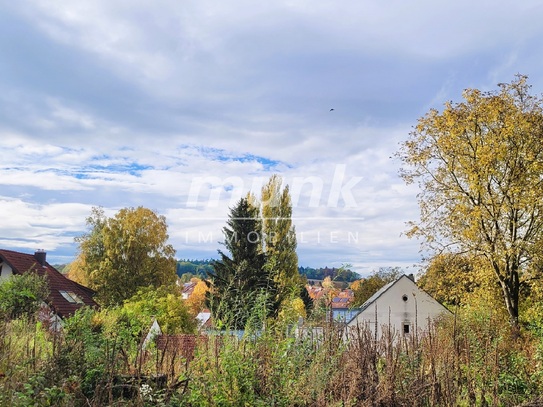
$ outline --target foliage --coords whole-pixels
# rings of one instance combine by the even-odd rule
[[[205,306],[206,296],[208,291],[208,287],[205,281],[197,278],[194,278],[190,281],[195,284],[194,288],[191,295],[189,297],[185,302],[192,315],[196,315],[203,310]]]
[[[10,319],[15,319],[22,316],[31,317],[37,312],[43,302],[46,302],[49,292],[47,280],[45,276],[40,276],[35,273],[28,272],[21,275],[14,275],[8,279],[0,283],[0,316]]]
[[[213,262],[214,272],[209,275],[208,286],[207,305],[213,315],[215,323],[219,325],[225,325],[233,329],[243,329],[258,298],[264,294],[268,297],[269,315],[273,315],[277,311],[276,296],[276,287],[266,263],[265,255],[262,251],[262,226],[259,214],[259,208],[253,205],[248,197],[241,199],[231,210],[227,224],[223,229],[225,239],[224,244],[232,257],[219,250],[220,260]]]
[[[299,273],[307,277],[307,279],[322,280],[326,277],[329,277],[335,281],[342,282],[353,282],[361,278],[357,273],[352,271],[345,267],[337,268],[333,267],[333,268],[326,267],[322,268],[299,267]]]
[[[415,129],[397,154],[406,165],[401,174],[408,184],[417,180],[422,191],[419,195],[421,218],[418,224],[413,223],[409,235],[422,237],[430,249],[463,252],[482,257],[493,272],[496,282],[500,284],[503,298],[513,326],[518,327],[519,307],[522,286],[540,275],[540,270],[532,265],[540,263],[543,225],[543,202],[540,198],[543,194],[543,144],[540,139],[543,132],[543,111],[541,98],[530,95],[526,77],[519,75],[511,83],[499,85],[499,91],[485,92],[470,88],[463,93],[464,103],[446,103],[443,112],[432,110],[420,119]]]
[[[330,331],[321,337],[321,347],[311,340],[298,338],[285,334],[289,327],[282,321],[263,331],[249,333],[239,338],[226,332],[221,337],[211,337],[206,347],[201,348],[192,365],[190,373],[192,378],[188,389],[187,400],[192,405],[210,406],[231,405],[263,406],[328,405],[330,388],[330,378],[340,366],[339,362],[343,349],[339,337]]]
[[[155,318],[159,324],[163,333],[169,334],[190,333],[194,333],[196,326],[196,321],[190,313],[181,296],[178,290],[171,286],[163,286],[158,288],[149,287],[140,289],[137,294],[125,301],[121,309],[128,319],[134,321],[139,321],[141,325],[139,331],[143,331],[150,326]]]
[[[85,260],[83,255],[79,255],[69,264],[63,269],[66,274],[67,278],[80,284],[86,287],[90,286],[89,276],[86,271],[86,267]]]
[[[97,298],[100,303],[107,306],[118,305],[135,294],[142,287],[158,287],[162,285],[174,284],[176,261],[174,257],[175,251],[171,245],[167,244],[168,237],[166,219],[145,207],[121,209],[113,218],[106,218],[102,209],[94,208],[87,222],[91,231],[77,239],[79,243],[79,254],[77,263],[82,270],[89,282],[89,286],[97,291]]]
[[[377,271],[374,271],[369,277],[355,282],[351,284],[351,288],[353,291],[354,299],[352,305],[355,307],[360,306],[382,287],[400,277],[402,273],[399,268],[381,268]]]
[[[262,189],[261,198],[261,204],[263,247],[266,258],[267,266],[277,286],[278,303],[282,302],[292,295],[299,296],[299,292],[304,288],[298,272],[298,258],[296,252],[297,245],[295,228],[292,222],[292,205],[288,185],[282,187],[282,178],[275,174]]]
[[[543,388],[543,329],[536,327],[524,332],[523,341],[513,340],[507,320],[490,306],[459,306],[456,313],[428,326],[426,332],[401,339],[393,332],[376,340],[370,331],[362,327],[351,329],[347,341],[343,332],[330,324],[319,329],[302,326],[296,334],[287,318],[269,322],[265,302],[257,301],[249,319],[253,328],[266,325],[266,330],[248,329],[243,336],[227,331],[197,339],[195,353],[180,355],[176,348],[169,353],[150,346],[143,351],[141,344],[146,332],[137,312],[127,313],[120,308],[112,308],[97,312],[91,309],[82,310],[66,321],[63,332],[53,333],[45,331],[41,325],[24,318],[0,322],[0,405],[13,406],[177,406],[181,405],[202,406],[248,405],[255,406],[429,406],[541,405]],[[159,384],[157,377],[168,380]]]
[[[176,272],[178,276],[183,279],[184,275],[188,275],[183,282],[188,282],[191,278],[196,277],[203,279],[207,278],[209,272],[213,271],[212,260],[178,260],[176,268]]]
[[[482,259],[474,258],[464,254],[444,253],[436,256],[430,260],[423,275],[417,281],[418,285],[440,302],[448,306],[468,305],[475,306],[481,301],[487,304],[492,304],[496,309],[503,308],[503,303],[499,301],[501,295],[499,286],[495,280],[492,271]]]
[[[360,279],[360,275],[347,268],[325,267],[315,268],[298,266],[298,272],[302,277],[306,277],[307,279],[322,280],[327,276],[330,276],[335,282],[353,282]],[[202,279],[206,279],[209,272],[213,270],[212,265],[213,260],[179,260],[177,264],[177,274],[181,279],[182,282],[188,282],[195,277]]]

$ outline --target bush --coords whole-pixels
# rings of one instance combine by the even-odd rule
[[[21,275],[14,275],[10,278],[0,284],[0,314],[9,319],[15,319],[23,316],[32,317],[38,310],[49,294],[47,282],[46,278],[29,272]]]

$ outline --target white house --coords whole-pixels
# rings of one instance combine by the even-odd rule
[[[384,329],[389,329],[396,335],[409,335],[418,330],[423,330],[428,327],[429,321],[434,320],[441,315],[451,313],[446,308],[415,284],[413,276],[403,275],[396,280],[383,287],[366,301],[355,316],[347,322],[347,336],[358,326],[369,328],[377,337],[381,337]]]

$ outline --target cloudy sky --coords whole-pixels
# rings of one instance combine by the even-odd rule
[[[0,247],[28,252],[45,248],[50,263],[70,262],[78,248],[73,239],[86,231],[85,219],[93,206],[101,206],[111,217],[119,208],[145,206],[165,216],[178,258],[201,259],[215,257],[228,211],[238,196],[251,190],[258,193],[263,182],[277,172],[292,191],[300,265],[317,267],[350,264],[363,275],[380,266],[413,267],[420,262],[419,243],[402,236],[407,221],[418,219],[417,187],[405,186],[397,174],[401,163],[391,157],[417,120],[432,107],[441,108],[446,100],[460,101],[463,88],[495,89],[498,82],[510,82],[516,73],[528,74],[535,94],[543,92],[543,4],[539,1],[471,1],[289,0],[175,1],[103,0],[2,1],[0,17]]]

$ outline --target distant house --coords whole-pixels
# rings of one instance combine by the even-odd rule
[[[47,299],[47,305],[51,312],[52,322],[55,323],[60,319],[68,317],[72,315],[83,306],[98,307],[98,305],[93,299],[94,291],[71,280],[66,277],[53,267],[46,260],[46,251],[37,251],[33,254],[27,254],[9,250],[0,249],[0,283],[14,275],[20,275],[29,272],[34,272],[41,276],[46,276],[49,288],[49,295]]]
[[[201,330],[208,330],[212,328],[212,319],[211,312],[207,309],[204,310],[200,312],[199,312],[196,318],[198,322],[198,329]]]
[[[384,286],[366,301],[359,310],[347,323],[347,334],[352,333],[357,326],[364,326],[370,329],[377,337],[381,337],[384,329],[389,329],[396,335],[408,336],[417,330],[424,330],[428,325],[429,321],[433,321],[441,315],[451,313],[445,307],[416,285],[413,276],[403,275],[396,280]]]
[[[192,281],[190,282],[184,283],[182,287],[182,299],[185,300],[189,299],[193,292],[195,287],[196,287],[197,283]]]

